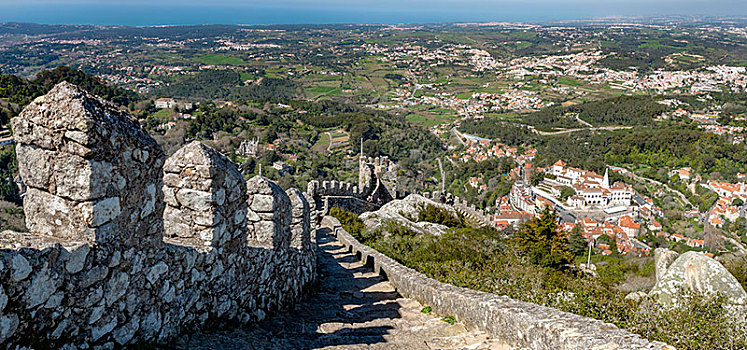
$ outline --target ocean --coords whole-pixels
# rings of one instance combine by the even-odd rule
[[[230,5],[226,6],[190,5],[121,5],[108,3],[98,4],[41,4],[36,3],[6,4],[0,3],[0,22],[27,22],[47,24],[83,24],[140,26],[194,24],[322,24],[345,23],[385,24],[490,21],[544,21],[589,18],[595,13],[559,8],[536,8],[529,12],[522,4],[508,5],[493,9],[471,7],[446,10],[442,8],[395,8],[386,10],[374,8],[367,9],[355,8],[325,9],[266,7]]]

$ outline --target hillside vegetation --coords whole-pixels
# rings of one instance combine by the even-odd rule
[[[530,221],[513,236],[489,228],[455,227],[442,236],[415,234],[396,224],[385,225],[387,232],[369,232],[357,216],[335,207],[330,213],[339,219],[344,228],[360,241],[403,264],[440,281],[462,287],[485,291],[547,306],[612,323],[652,340],[662,341],[683,350],[702,349],[702,344],[708,344],[710,349],[741,349],[747,347],[747,331],[744,327],[747,318],[735,323],[718,299],[708,300],[695,296],[689,297],[685,308],[669,310],[661,308],[650,299],[640,303],[625,299],[626,294],[617,289],[624,281],[654,276],[653,259],[641,259],[614,255],[610,257],[595,255],[598,276],[587,275],[568,266],[569,259],[573,259],[570,238],[559,232],[553,213],[546,212],[544,216]],[[745,264],[736,268],[743,269]]]

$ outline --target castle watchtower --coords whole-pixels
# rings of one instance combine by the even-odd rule
[[[63,82],[54,87],[47,95],[37,98],[13,121],[14,137],[16,141],[20,175],[27,188],[24,205],[27,227],[32,232],[67,240],[75,240],[113,244],[128,247],[156,247],[161,245],[163,227],[162,214],[163,210],[161,169],[164,161],[164,153],[160,147],[135,120],[109,103],[67,82]]]

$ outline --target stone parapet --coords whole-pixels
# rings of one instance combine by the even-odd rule
[[[247,239],[240,236],[246,232],[247,204],[246,184],[236,166],[225,156],[197,141],[193,141],[168,158],[164,166],[164,185],[163,189],[166,206],[164,213],[164,237],[183,243],[217,247],[235,251]]]
[[[292,240],[291,228],[292,214],[291,202],[288,194],[277,185],[268,179],[260,176],[256,176],[247,182],[248,223],[249,229],[248,241],[250,245],[261,247],[272,247],[278,249],[289,248]]]
[[[159,246],[162,240],[162,220],[163,202],[155,200],[161,196],[162,179],[161,170],[164,160],[164,154],[160,147],[134,119],[105,101],[91,95],[74,85],[64,82],[57,85],[47,95],[34,99],[12,123],[21,179],[28,188],[24,204],[27,226],[30,231],[68,239],[103,242],[130,247]]]
[[[401,295],[419,301],[422,305],[430,306],[436,314],[454,316],[460,321],[485,331],[492,336],[520,348],[543,350],[563,349],[567,350],[616,349],[674,350],[671,346],[658,342],[651,342],[636,335],[599,320],[584,317],[531,303],[518,301],[508,297],[459,287],[437,281],[401,264],[358,241],[342,228],[338,220],[328,215],[323,221],[323,225],[333,229],[339,241],[373,267],[376,272],[385,275]]]
[[[65,82],[29,105],[13,123],[19,145],[17,152],[21,178],[30,188],[23,201],[30,233],[4,232],[0,235],[0,341],[7,349],[42,344],[44,348],[80,349],[125,347],[138,343],[165,343],[185,333],[204,330],[206,326],[225,323],[244,324],[263,319],[269,313],[290,308],[315,279],[315,254],[311,241],[309,215],[299,194],[294,192],[294,202],[279,186],[260,176],[245,183],[234,164],[214,150],[194,141],[165,161],[160,148],[127,114]],[[296,237],[290,225],[300,229]],[[301,210],[293,211],[292,203]]]

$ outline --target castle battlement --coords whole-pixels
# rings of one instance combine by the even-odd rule
[[[264,177],[244,181],[235,165],[218,152],[198,142],[191,142],[167,159],[158,144],[128,115],[71,84],[62,83],[32,103],[13,121],[20,175],[28,188],[23,202],[29,233],[3,232],[0,238],[0,342],[9,347],[41,340],[49,347],[71,349],[101,345],[109,348],[142,342],[166,342],[186,332],[202,330],[206,325],[224,322],[247,323],[263,319],[266,314],[290,308],[315,278],[316,262],[311,240],[310,209],[306,195],[292,188],[287,192]]]

